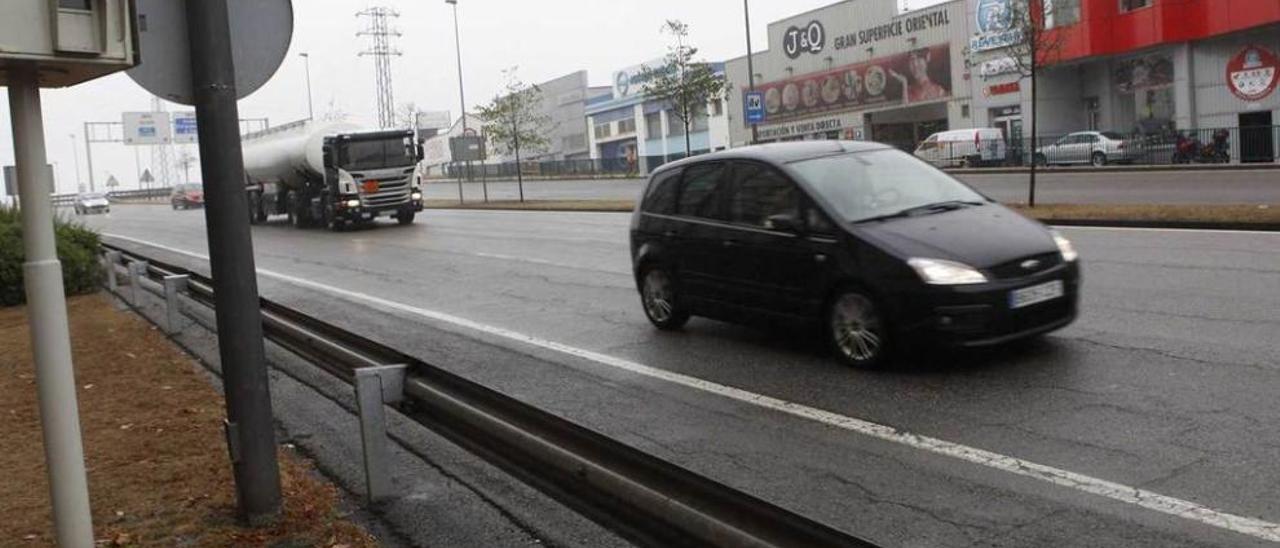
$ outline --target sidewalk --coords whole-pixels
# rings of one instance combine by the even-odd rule
[[[348,520],[349,511],[336,488],[317,473],[309,461],[289,449],[281,449],[281,468],[285,502],[284,518],[275,527],[258,530],[241,529],[234,521],[234,495],[221,424],[224,414],[222,399],[193,359],[180,351],[156,329],[133,314],[116,310],[104,295],[71,298],[68,304],[94,526],[99,546],[377,546],[377,541],[358,525]],[[0,546],[53,546],[52,526],[25,307],[0,309],[0,448]]]

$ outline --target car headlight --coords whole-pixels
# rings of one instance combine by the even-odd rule
[[[1057,231],[1051,231],[1054,240],[1063,258],[1067,262],[1073,262],[1077,260],[1079,256],[1071,241]]]
[[[914,258],[908,260],[908,264],[913,268],[925,283],[932,285],[961,285],[985,283],[989,280],[986,276],[973,267],[957,262],[938,259]]]
[[[411,199],[415,201],[421,200],[423,195],[419,192],[413,192],[411,195]]]
[[[351,199],[346,201],[345,205],[349,208],[358,208],[361,204],[358,199]]]

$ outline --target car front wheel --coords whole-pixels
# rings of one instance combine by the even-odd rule
[[[1107,165],[1107,159],[1105,154],[1101,152],[1094,152],[1091,158],[1091,162],[1093,166],[1097,167],[1101,167]]]
[[[643,307],[647,317],[653,325],[662,330],[675,330],[681,328],[688,322],[691,315],[678,304],[676,283],[664,269],[655,267],[645,271],[641,283],[641,294]]]
[[[839,293],[830,303],[827,318],[828,340],[841,361],[850,366],[861,368],[878,368],[887,363],[889,352],[889,342],[887,325],[873,300],[861,292],[848,289]]]

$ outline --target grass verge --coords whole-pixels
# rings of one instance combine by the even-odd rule
[[[102,294],[71,298],[68,304],[78,396],[97,546],[377,546],[377,541],[343,514],[338,489],[321,477],[306,459],[287,448],[280,451],[284,512],[276,526],[252,530],[240,528],[235,521],[235,497],[221,425],[224,414],[221,397],[193,362],[150,324],[131,314],[117,311]],[[52,523],[25,307],[0,308],[0,448],[0,545],[53,546]]]

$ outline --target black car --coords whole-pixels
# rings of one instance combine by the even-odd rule
[[[984,346],[1042,334],[1068,325],[1076,316],[1080,277],[1077,253],[1067,239],[1041,224],[1002,206],[932,166],[888,146],[865,142],[814,141],[756,146],[696,157],[664,166],[651,175],[630,224],[634,273],[646,315],[660,329],[680,329],[692,315],[745,323],[819,326],[840,358],[851,365],[869,367],[885,364],[894,350],[928,342],[952,346]]]

